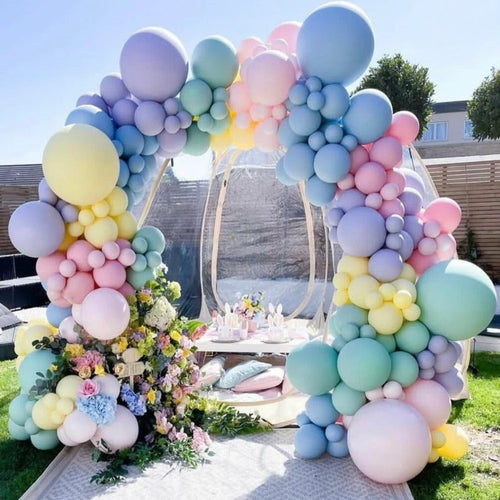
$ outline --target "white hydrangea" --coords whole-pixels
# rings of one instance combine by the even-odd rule
[[[175,319],[176,315],[176,310],[164,296],[158,298],[151,309],[146,314],[144,320],[145,324],[151,327],[153,327],[161,331],[166,331]]]

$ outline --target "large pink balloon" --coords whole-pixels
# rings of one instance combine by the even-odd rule
[[[391,484],[402,483],[413,478],[421,472],[427,464],[432,445],[430,430],[425,420],[420,413],[411,406],[398,400],[386,399],[381,399],[369,403],[362,407],[354,416],[349,426],[348,433],[348,446],[351,457],[356,466],[369,478],[380,483]]]
[[[426,208],[423,217],[424,222],[431,220],[435,220],[439,222],[443,233],[452,233],[458,226],[460,222],[462,213],[460,206],[452,198],[443,197],[433,200]]]
[[[84,272],[79,272],[67,279],[65,288],[62,293],[65,300],[72,304],[81,304],[85,298],[95,287],[95,283],[90,273]]]
[[[406,262],[412,266],[418,277],[426,270],[438,262],[439,262],[439,258],[436,254],[426,255],[421,254],[416,248]]]
[[[371,161],[360,166],[356,173],[354,178],[356,187],[358,190],[365,194],[379,192],[386,181],[386,172],[383,166],[373,161]]]
[[[57,251],[47,256],[38,258],[36,264],[36,271],[38,275],[42,281],[46,281],[53,274],[58,273],[60,263],[66,259],[65,255],[58,251]]]
[[[68,247],[67,254],[67,258],[74,261],[79,271],[87,272],[92,270],[92,268],[88,262],[88,258],[90,253],[97,249],[85,240],[77,240]]]
[[[412,113],[408,111],[399,111],[393,115],[392,123],[385,135],[395,137],[403,145],[408,145],[413,142],[418,135],[419,131],[419,122],[417,117]]]
[[[291,53],[296,52],[296,47],[297,37],[302,23],[297,22],[289,21],[291,22],[286,22],[278,26],[273,30],[269,36],[267,41],[271,44],[277,40],[283,40],[287,43],[288,47],[288,52]]]
[[[93,444],[98,448],[103,449],[100,441],[104,440],[107,446],[113,452],[131,447],[136,442],[139,430],[137,420],[135,416],[128,409],[121,405],[117,405],[115,416],[114,420],[108,424],[98,427],[97,431],[91,439]]]
[[[405,389],[405,402],[413,407],[423,416],[431,430],[436,429],[447,422],[451,411],[451,401],[448,392],[440,383],[430,380],[417,379],[413,384]]]
[[[126,277],[126,272],[124,266],[116,260],[109,260],[101,267],[93,270],[93,276],[96,283],[99,287],[118,289],[125,283]]]
[[[123,295],[114,289],[106,288],[98,288],[88,294],[82,303],[80,313],[81,323],[85,330],[92,336],[101,340],[110,340],[120,335],[127,328],[130,318],[130,310],[127,302]]]
[[[290,59],[281,52],[272,50],[268,50],[260,54],[249,62],[246,72],[246,82],[250,97],[254,103],[259,103],[270,106],[278,105],[287,99],[290,89],[295,83],[295,69],[293,64]]]
[[[359,145],[350,153],[351,160],[350,173],[355,174],[361,165],[366,164],[369,160],[369,155],[367,150],[363,146]]]

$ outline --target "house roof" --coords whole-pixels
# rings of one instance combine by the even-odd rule
[[[462,100],[461,101],[457,101],[439,102],[432,105],[433,110],[434,114],[441,113],[462,112],[467,110],[467,106],[468,100]]]
[[[40,164],[25,164],[23,165],[0,165],[0,186],[10,185],[27,186],[38,185],[43,176],[42,165]]]

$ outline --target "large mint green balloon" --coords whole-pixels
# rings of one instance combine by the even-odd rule
[[[194,49],[191,60],[191,68],[194,76],[199,79],[203,80],[213,89],[220,87],[228,87],[233,81],[236,76],[238,69],[238,60],[236,50],[230,41],[220,36],[211,36],[199,42]]]
[[[337,368],[337,352],[330,346],[322,342],[314,341],[310,341],[302,344],[291,351],[287,358],[286,365],[286,371],[292,385],[300,391],[310,395],[320,395],[328,392],[337,385],[340,380]]]
[[[338,412],[344,415],[353,415],[365,404],[367,400],[364,392],[358,391],[350,387],[343,382],[340,382],[334,389],[332,395],[332,401],[335,408]]]
[[[427,269],[417,281],[417,303],[421,310],[420,321],[425,324],[432,333],[444,336],[450,340],[464,340],[475,336],[486,328],[495,314],[496,304],[496,292],[493,284],[484,271],[477,266],[467,261],[455,259],[438,263]]]
[[[397,351],[390,354],[391,362],[391,371],[388,379],[398,382],[401,386],[406,387],[412,384],[417,380],[419,373],[419,368],[417,360],[409,353],[402,351]]]
[[[8,419],[8,430],[10,435],[13,439],[23,441],[29,439],[30,436],[23,426],[16,424],[12,419]]]
[[[352,323],[359,327],[360,327],[368,323],[368,311],[352,304],[347,304],[342,306],[335,311],[330,318],[329,323],[329,332],[334,336],[338,336],[341,332],[344,325]]]
[[[375,340],[368,338],[358,338],[346,344],[339,353],[337,366],[339,374],[343,382],[353,389],[364,392],[377,388],[384,384],[388,379],[391,369],[391,359],[388,352],[383,345]]]
[[[199,79],[195,79],[187,82],[183,87],[180,93],[180,101],[184,109],[189,112],[193,116],[198,116],[209,111],[210,107],[212,104],[212,91],[207,83]]]
[[[30,436],[31,441],[34,447],[40,450],[49,450],[54,448],[58,446],[60,442],[57,436],[56,430],[40,430],[39,432]]]
[[[187,140],[183,150],[184,153],[189,154],[193,156],[199,156],[205,153],[209,149],[210,145],[210,134],[200,131],[195,122],[187,130]]]
[[[415,354],[426,349],[428,343],[430,338],[430,334],[426,326],[419,321],[409,321],[404,323],[398,332],[394,336],[398,349],[413,354]]]
[[[51,351],[44,349],[38,349],[28,354],[22,362],[19,368],[18,375],[21,387],[21,391],[26,394],[29,393],[30,389],[35,385],[36,381],[39,377],[36,373],[39,372],[45,374],[50,367],[56,360],[56,356]]]
[[[20,426],[24,426],[27,419],[31,414],[26,411],[26,404],[28,401],[28,396],[25,394],[21,394],[14,398],[11,402],[8,409],[10,419],[15,423]]]

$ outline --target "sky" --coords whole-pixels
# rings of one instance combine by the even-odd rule
[[[0,0],[0,165],[11,164],[40,163],[45,145],[51,136],[63,127],[67,115],[74,107],[79,96],[87,91],[98,92],[101,79],[110,73],[119,71],[119,57],[123,45],[134,32],[147,26],[159,26],[169,30],[179,37],[189,55],[200,40],[212,35],[223,35],[237,47],[245,37],[256,36],[265,39],[274,28],[285,21],[303,21],[312,11],[327,2],[320,0],[187,0],[180,1],[160,0]],[[372,23],[375,37],[375,49],[371,66],[385,54],[401,53],[409,62],[429,68],[429,79],[436,85],[434,102],[470,99],[474,90],[490,72],[491,67],[500,68],[500,0],[351,0],[365,11]]]

